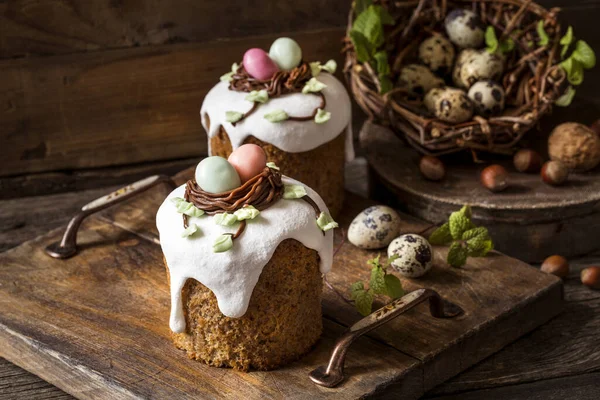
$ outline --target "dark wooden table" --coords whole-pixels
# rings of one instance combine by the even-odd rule
[[[539,399],[600,399],[600,291],[594,291],[580,285],[579,272],[586,266],[600,263],[600,253],[572,261],[571,273],[565,281],[565,297],[567,302],[565,311],[553,320],[512,344],[493,356],[428,393],[427,398],[446,398],[477,399],[482,398]],[[59,226],[64,225],[80,206],[123,184],[147,175],[158,172],[171,174],[193,164],[195,159],[125,168],[103,169],[66,175],[58,174],[52,178],[53,185],[66,185],[74,190],[65,193],[0,200],[0,251],[4,251]],[[72,399],[70,395],[22,369],[6,360],[0,359],[0,399]],[[364,159],[360,158],[348,166],[347,181],[349,190],[362,195],[366,195],[366,167]],[[18,182],[26,187],[32,182]]]

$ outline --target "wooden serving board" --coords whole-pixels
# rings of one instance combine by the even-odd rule
[[[450,213],[465,204],[471,205],[475,222],[488,227],[498,250],[517,258],[531,262],[540,262],[552,254],[560,254],[568,258],[587,254],[600,248],[600,241],[596,239],[600,233],[600,167],[588,173],[571,174],[565,185],[555,187],[545,184],[538,174],[517,173],[512,164],[512,158],[498,159],[485,163],[473,163],[472,157],[466,153],[466,160],[458,157],[445,158],[446,176],[442,181],[434,182],[423,179],[418,166],[421,155],[417,151],[407,145],[389,129],[367,121],[363,126],[360,135],[361,144],[366,153],[371,173],[371,194],[373,198],[382,199],[421,219],[437,224],[447,219]],[[492,193],[480,184],[479,177],[481,170],[492,163],[503,164],[509,173],[510,186],[502,192]]]
[[[157,187],[85,221],[79,233],[80,253],[68,260],[51,259],[42,250],[61,236],[62,230],[51,232],[0,255],[0,355],[81,399],[198,398],[264,399],[293,398],[299,399],[372,397],[415,398],[488,356],[558,314],[562,307],[562,284],[559,279],[499,253],[470,261],[464,268],[456,269],[444,265],[446,248],[436,248],[436,266],[421,280],[402,280],[407,292],[422,287],[433,288],[465,310],[463,316],[450,320],[433,319],[425,303],[358,340],[351,348],[346,363],[347,379],[337,388],[329,389],[314,385],[308,378],[309,371],[326,362],[334,342],[347,326],[361,318],[354,308],[324,286],[324,335],[314,349],[300,360],[276,371],[245,373],[210,367],[189,359],[171,344],[168,327],[169,293],[160,248],[156,243],[155,212],[169,190],[165,187]],[[334,262],[334,267],[327,279],[348,297],[350,284],[369,275],[365,262],[376,254],[344,243]],[[349,195],[339,223],[346,228],[355,214],[373,202]],[[404,232],[418,232],[425,224],[405,216]],[[188,170],[177,176],[180,183],[193,172]]]

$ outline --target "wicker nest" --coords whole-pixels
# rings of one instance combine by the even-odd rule
[[[444,31],[444,20],[448,12],[456,8],[467,8],[478,14],[484,24],[495,27],[500,39],[513,38],[516,50],[508,54],[501,84],[505,91],[506,108],[501,115],[489,118],[474,116],[472,120],[458,124],[450,124],[434,117],[422,105],[422,99],[411,99],[403,88],[395,88],[383,95],[379,93],[380,83],[372,65],[359,63],[348,34],[345,47],[346,59],[344,71],[357,102],[372,120],[390,127],[423,154],[442,155],[467,149],[502,154],[511,154],[525,133],[533,127],[543,115],[549,112],[553,104],[564,92],[568,86],[565,71],[559,66],[561,29],[557,20],[558,8],[547,10],[531,1],[517,0],[397,0],[376,2],[386,7],[395,20],[395,25],[385,29],[385,45],[394,83],[397,79],[402,66],[415,61],[418,45],[431,34]],[[544,28],[550,39],[548,45],[528,49],[527,43],[538,41],[536,26],[540,20],[544,20]],[[356,15],[350,10],[348,33]]]

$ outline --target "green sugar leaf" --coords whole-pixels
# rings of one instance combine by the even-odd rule
[[[464,232],[462,236],[462,240],[469,240],[474,238],[478,238],[484,240],[489,238],[489,233],[487,228],[483,227],[478,227],[476,228],[470,229]]]
[[[190,237],[200,232],[200,231],[199,227],[195,224],[191,224],[186,228],[185,228],[181,235],[181,237],[185,238],[186,237]]]
[[[461,239],[464,232],[470,229],[471,223],[469,219],[463,214],[459,212],[454,212],[450,215],[449,222],[449,227],[451,235],[453,239],[457,240]]]
[[[495,30],[493,26],[488,26],[485,33],[485,41],[488,53],[495,53],[497,50],[499,45]]]
[[[233,79],[234,72],[229,72],[220,76],[220,81],[223,82],[231,82]]]
[[[404,294],[404,291],[400,279],[394,275],[386,274],[384,277],[385,280],[386,294],[393,299],[401,298]]]
[[[320,66],[320,69],[325,71],[331,74],[333,74],[336,72],[337,68],[337,63],[335,60],[331,59],[324,63],[326,64]]]
[[[302,185],[284,185],[284,189],[283,198],[286,199],[296,199],[301,198],[307,195],[306,188]]]
[[[557,99],[554,104],[561,107],[566,107],[570,105],[576,93],[576,90],[571,86],[569,86],[564,94]]]
[[[305,85],[302,90],[302,93],[305,94],[312,93],[316,93],[321,91],[328,86],[319,81],[314,77],[312,77]]]
[[[595,53],[591,47],[583,40],[578,40],[575,49],[572,54],[572,57],[580,63],[585,69],[589,69],[593,68],[596,64],[596,58]]]
[[[565,35],[561,38],[559,43],[562,45],[561,54],[561,58],[565,59],[564,58],[568,50],[574,39],[573,29],[572,26],[569,26]]]
[[[317,219],[317,224],[322,231],[326,232],[332,229],[338,228],[339,226],[337,222],[335,222],[329,214],[322,211]]]
[[[543,46],[545,46],[549,44],[549,37],[546,32],[544,28],[544,21],[540,20],[538,23],[536,28],[538,36],[539,36],[538,45]]]
[[[226,122],[235,123],[242,119],[242,118],[244,115],[244,114],[239,112],[233,111],[226,111]]]
[[[352,42],[357,56],[357,60],[362,63],[367,62],[371,57],[374,51],[374,47],[362,33],[351,29],[349,35]]]
[[[356,300],[356,297],[359,292],[364,291],[364,286],[363,282],[359,281],[357,281],[351,285],[351,298],[352,300]]]
[[[321,63],[318,61],[314,62],[310,62],[309,65],[311,69],[311,75],[314,77],[318,76],[320,74],[321,70]]]
[[[267,162],[266,164],[267,168],[268,166],[270,169],[279,170],[281,169],[273,162]]]
[[[257,102],[263,104],[267,102],[269,98],[267,91],[263,89],[258,91],[256,90],[251,91],[245,98],[245,100],[253,102]]]
[[[364,290],[356,292],[355,305],[360,314],[366,316],[370,314],[372,310],[373,296],[372,292],[369,290]]]
[[[247,205],[237,210],[232,214],[237,218],[238,221],[247,220],[251,220],[255,218],[259,215],[260,211],[251,205]]]
[[[450,224],[447,222],[442,225],[442,226],[438,228],[430,235],[429,240],[430,244],[435,245],[444,245],[452,241],[452,236],[450,230]]]
[[[371,269],[371,274],[369,283],[370,287],[374,294],[387,294],[385,282],[385,271],[380,267],[378,266]]]
[[[269,121],[273,123],[281,122],[287,120],[289,117],[287,113],[285,111],[278,109],[264,115],[264,118]]]
[[[315,123],[320,124],[326,123],[326,122],[330,120],[331,116],[331,112],[327,111],[324,110],[319,108],[316,114],[314,119]]]
[[[463,266],[466,262],[468,255],[467,249],[459,242],[453,242],[449,250],[447,258],[447,262],[453,267],[457,268]]]
[[[213,244],[213,252],[216,253],[226,252],[227,251],[233,247],[233,243],[232,236],[231,234],[223,234],[218,236],[215,240]]]
[[[176,205],[177,212],[193,217],[199,217],[203,215],[204,211],[198,208],[191,203],[186,201],[180,197],[175,197],[170,200]]]
[[[467,240],[467,252],[468,256],[477,257],[483,257],[487,255],[493,248],[493,244],[491,240],[492,239],[480,237],[475,237]]]
[[[560,63],[561,67],[566,71],[568,80],[571,84],[576,86],[581,84],[583,82],[584,74],[584,69],[582,64],[577,60],[573,57],[569,57],[569,58]]]
[[[238,222],[236,215],[227,213],[228,212],[222,212],[224,213],[215,214],[213,218],[215,224],[223,226],[230,226]]]

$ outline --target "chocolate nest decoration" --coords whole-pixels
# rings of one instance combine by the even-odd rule
[[[299,66],[288,71],[277,71],[270,80],[259,80],[251,77],[241,64],[233,75],[229,87],[230,90],[250,93],[252,91],[266,90],[269,98],[275,98],[283,95],[295,93],[301,93],[304,86],[312,77],[311,69],[309,63],[305,62],[301,62]],[[320,105],[308,116],[289,116],[288,120],[299,121],[306,121],[314,119],[319,109],[324,109],[326,106],[326,101],[324,96],[321,92],[309,94],[320,96],[321,100]],[[260,103],[254,102],[252,108],[244,114],[240,120],[232,124],[234,126],[253,113],[258,107]]]
[[[265,167],[261,173],[255,176],[236,189],[221,193],[210,193],[201,189],[193,179],[187,181],[184,197],[185,201],[189,202],[199,209],[204,211],[207,215],[213,215],[226,212],[232,213],[246,206],[252,206],[262,212],[283,197],[284,187],[281,173],[273,168]],[[317,204],[307,195],[300,198],[312,206],[318,218],[321,211]],[[236,233],[232,234],[232,239],[235,239],[243,233],[246,225],[246,221],[242,220]],[[186,229],[188,226],[188,219],[187,215],[183,214],[183,224]]]

